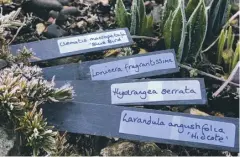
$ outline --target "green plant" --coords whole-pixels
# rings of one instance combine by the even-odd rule
[[[60,136],[57,131],[53,131],[51,126],[48,126],[46,119],[43,118],[41,109],[39,108],[41,104],[48,102],[58,102],[70,99],[72,98],[73,92],[72,87],[67,84],[59,88],[54,88],[54,79],[50,82],[44,79],[42,75],[42,71],[39,67],[30,65],[29,60],[33,55],[31,51],[25,48],[20,51],[17,55],[13,56],[9,51],[9,43],[5,41],[6,29],[18,29],[26,23],[16,20],[16,19],[20,12],[20,9],[17,10],[5,15],[0,14],[0,59],[6,60],[8,62],[8,66],[0,70],[0,117],[9,123],[13,124],[13,129],[17,131],[17,139],[22,139],[19,147],[28,146],[33,153],[28,155],[56,155],[68,155],[66,154],[68,147],[63,146],[64,142],[59,142]]]
[[[221,33],[219,37],[218,44],[217,64],[219,65],[223,64],[226,70],[226,73],[229,74],[234,68],[239,60],[239,43],[238,41],[237,46],[235,52],[233,51],[234,35],[232,31],[232,27],[231,26],[227,29],[222,29]]]
[[[143,0],[133,0],[131,8],[131,13],[128,13],[122,0],[117,0],[114,12],[115,12],[116,22],[119,27],[125,27],[129,28],[131,34],[134,35],[145,35],[149,36],[152,35],[153,29],[153,16],[151,15],[146,15],[145,5],[144,4]]]
[[[185,8],[183,0],[176,1],[178,2],[177,8],[175,3],[170,0],[165,3],[165,13],[168,17],[164,25],[163,34],[164,39],[166,48],[172,48],[176,50],[177,56],[177,60],[180,62],[195,62],[202,48],[203,43],[206,35],[207,27],[207,11],[205,5],[204,0],[190,0]]]
[[[214,36],[218,36],[222,28],[227,22],[228,21],[231,8],[230,1],[228,0],[212,0],[210,4],[209,5],[208,18],[209,20],[207,36],[208,39],[212,39]]]

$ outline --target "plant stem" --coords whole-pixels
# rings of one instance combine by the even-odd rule
[[[188,65],[179,64],[180,67],[188,70],[196,70],[197,73],[201,75],[207,76],[220,81],[225,82],[226,80],[222,78],[220,78],[214,75],[204,72],[194,68],[187,66]],[[233,82],[229,82],[229,84],[239,87],[239,84]]]
[[[213,97],[217,97],[223,90],[230,82],[236,74],[238,70],[240,63],[239,61],[238,63],[235,68],[234,68],[232,72],[228,78],[223,84],[213,95]]]
[[[145,39],[158,41],[160,39],[151,37],[145,36],[140,36],[132,35],[134,36],[130,36],[134,39]]]

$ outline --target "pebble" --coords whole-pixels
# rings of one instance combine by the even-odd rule
[[[67,7],[65,6],[60,12],[56,20],[56,24],[62,25],[67,19],[69,15],[78,15],[76,14],[80,13],[78,9],[75,7]]]
[[[43,35],[49,38],[55,38],[67,35],[68,33],[60,27],[59,26],[55,24],[52,24],[48,26],[45,32],[43,32]]]
[[[36,26],[36,30],[39,36],[40,35],[44,32],[44,31],[46,28],[44,24],[42,23],[38,23]]]
[[[63,7],[61,3],[59,1],[55,0],[31,0],[30,2],[34,5],[32,6],[36,6],[41,8],[55,10],[60,11]]]
[[[0,60],[0,70],[6,67],[7,66],[7,62],[5,60],[1,59]]]
[[[47,20],[49,17],[49,11],[53,10],[58,11],[62,10],[63,7],[61,3],[56,0],[30,0],[28,1],[24,1],[21,5],[23,11],[27,13],[33,13],[37,16],[45,20]]]
[[[52,10],[49,12],[49,17],[55,18],[56,20],[57,16],[58,18],[59,12]]]

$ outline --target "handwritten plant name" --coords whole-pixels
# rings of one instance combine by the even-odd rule
[[[135,72],[139,72],[141,68],[149,67],[154,66],[161,64],[168,64],[173,62],[173,60],[171,58],[167,59],[161,59],[159,58],[154,60],[150,59],[146,62],[144,62],[137,64],[124,64],[123,67],[119,67],[107,68],[107,66],[104,67],[107,69],[99,71],[95,71],[94,69],[91,69],[92,77],[94,77],[104,75],[116,73],[126,71],[127,73],[131,72],[132,68]]]
[[[155,95],[159,94],[156,90],[152,89],[146,90],[130,90],[120,91],[119,88],[116,88],[112,91],[114,95],[115,97],[116,95],[119,99],[123,99],[124,96],[132,96],[132,95],[136,96],[136,95],[140,97],[142,99],[146,99],[148,95]],[[188,88],[188,86],[185,86],[185,89],[169,89],[163,88],[160,92],[160,94],[164,95],[171,94],[183,94],[183,95],[192,93],[195,94],[196,94],[195,90],[193,89]]]
[[[225,133],[224,129],[220,127],[220,128],[210,124],[199,124],[196,122],[191,123],[193,124],[186,124],[169,122],[165,122],[163,121],[159,118],[153,119],[151,115],[147,118],[136,117],[130,116],[126,113],[125,113],[122,119],[123,122],[130,123],[136,123],[146,125],[155,125],[159,126],[176,128],[179,134],[187,133],[190,137],[192,139],[212,141],[216,141],[221,143],[228,139],[228,137]],[[212,132],[211,133],[211,134],[208,133]]]
[[[83,37],[85,36],[80,37],[73,41],[63,41],[58,44],[62,47],[71,45],[75,45],[84,43],[88,43],[89,41],[89,44],[93,47],[100,45],[104,45],[111,44],[118,42],[120,42],[124,36],[126,36],[128,35],[122,32],[116,33],[118,32],[113,32],[115,33],[105,35],[101,35],[95,34],[95,36],[88,38],[88,36]]]

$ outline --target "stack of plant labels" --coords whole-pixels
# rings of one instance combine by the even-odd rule
[[[238,119],[207,116],[197,116],[188,114],[163,111],[132,107],[122,107],[126,106],[161,105],[207,105],[207,100],[204,80],[200,78],[188,79],[190,78],[165,78],[160,79],[159,76],[177,72],[179,71],[175,55],[174,50],[166,50],[128,56],[84,62],[80,64],[76,63],[45,68],[44,75],[46,79],[50,79],[56,75],[56,85],[60,86],[66,83],[70,83],[73,87],[76,95],[72,101],[63,105],[57,104],[47,104],[43,106],[45,115],[50,123],[54,125],[58,130],[77,133],[86,134],[117,137],[134,140],[155,142],[221,150],[238,151],[239,147]],[[32,48],[38,58],[37,62],[83,54],[131,45],[133,42],[127,28],[89,34],[79,36],[67,37],[11,46],[12,51],[16,52],[17,49],[23,47]],[[158,79],[148,79],[152,77],[158,77]]]

